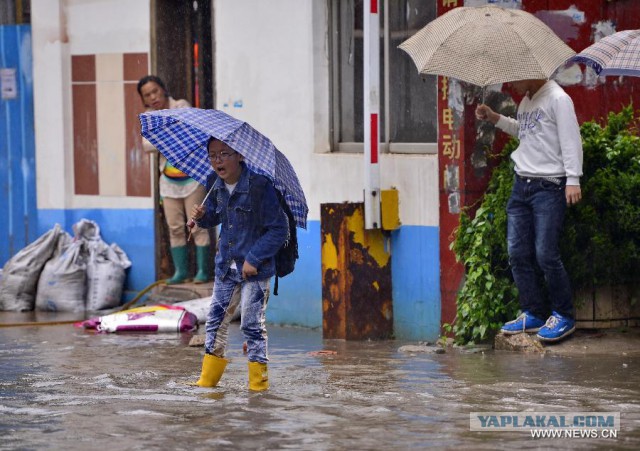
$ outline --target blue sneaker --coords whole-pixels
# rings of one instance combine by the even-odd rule
[[[519,315],[516,319],[506,323],[502,326],[501,331],[503,334],[510,335],[522,333],[534,333],[539,331],[541,327],[545,324],[544,321],[534,316],[527,311],[525,311]]]
[[[571,334],[575,331],[575,320],[562,316],[554,311],[545,324],[538,332],[537,336],[541,341],[552,342],[561,340]]]

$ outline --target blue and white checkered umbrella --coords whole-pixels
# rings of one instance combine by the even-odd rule
[[[164,155],[171,164],[197,181],[206,186],[207,177],[214,171],[209,159],[207,145],[211,137],[218,139],[242,155],[248,167],[254,171],[267,177],[273,181],[275,187],[281,192],[295,219],[298,226],[306,229],[308,209],[304,193],[297,176],[289,160],[274,145],[270,140],[247,123],[237,119],[219,110],[191,108],[181,108],[155,111],[140,114],[141,134]]]

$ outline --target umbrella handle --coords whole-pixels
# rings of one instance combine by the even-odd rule
[[[194,218],[190,218],[186,224],[189,230],[189,234],[187,238],[187,242],[189,242],[191,238],[192,234],[192,229],[196,226]],[[214,186],[212,185],[205,197],[200,205],[201,206],[203,206],[213,190]]]
[[[187,243],[191,241],[192,233],[192,231],[195,226],[195,222],[193,218],[191,218],[186,224],[187,228],[188,226],[189,231],[187,239]]]

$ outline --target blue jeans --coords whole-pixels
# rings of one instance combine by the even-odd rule
[[[562,178],[560,184],[538,178],[527,178],[516,175],[511,195],[507,205],[508,227],[508,254],[514,280],[519,292],[519,300],[522,311],[527,311],[542,320],[549,315],[544,305],[544,299],[536,271],[536,263],[543,273],[546,281],[552,310],[566,317],[573,318],[573,307],[570,281],[560,257],[559,244],[566,209],[565,186],[566,180]]]
[[[205,352],[223,358],[225,354],[228,338],[228,326],[239,307],[241,311],[241,330],[247,342],[248,360],[252,362],[268,363],[267,350],[268,338],[265,323],[265,314],[269,293],[270,279],[255,280],[251,281],[243,280],[239,271],[231,269],[225,277],[221,278],[216,276],[214,286],[210,310],[207,316],[205,342]]]

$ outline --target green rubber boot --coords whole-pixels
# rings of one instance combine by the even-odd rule
[[[173,276],[165,282],[169,285],[182,283],[187,281],[188,274],[187,269],[187,246],[179,246],[177,247],[172,247],[171,252],[173,263],[175,268],[175,272]]]
[[[209,272],[209,268],[210,250],[209,246],[196,246],[196,253],[198,270],[194,279],[194,283],[199,284],[208,282],[211,278]]]

